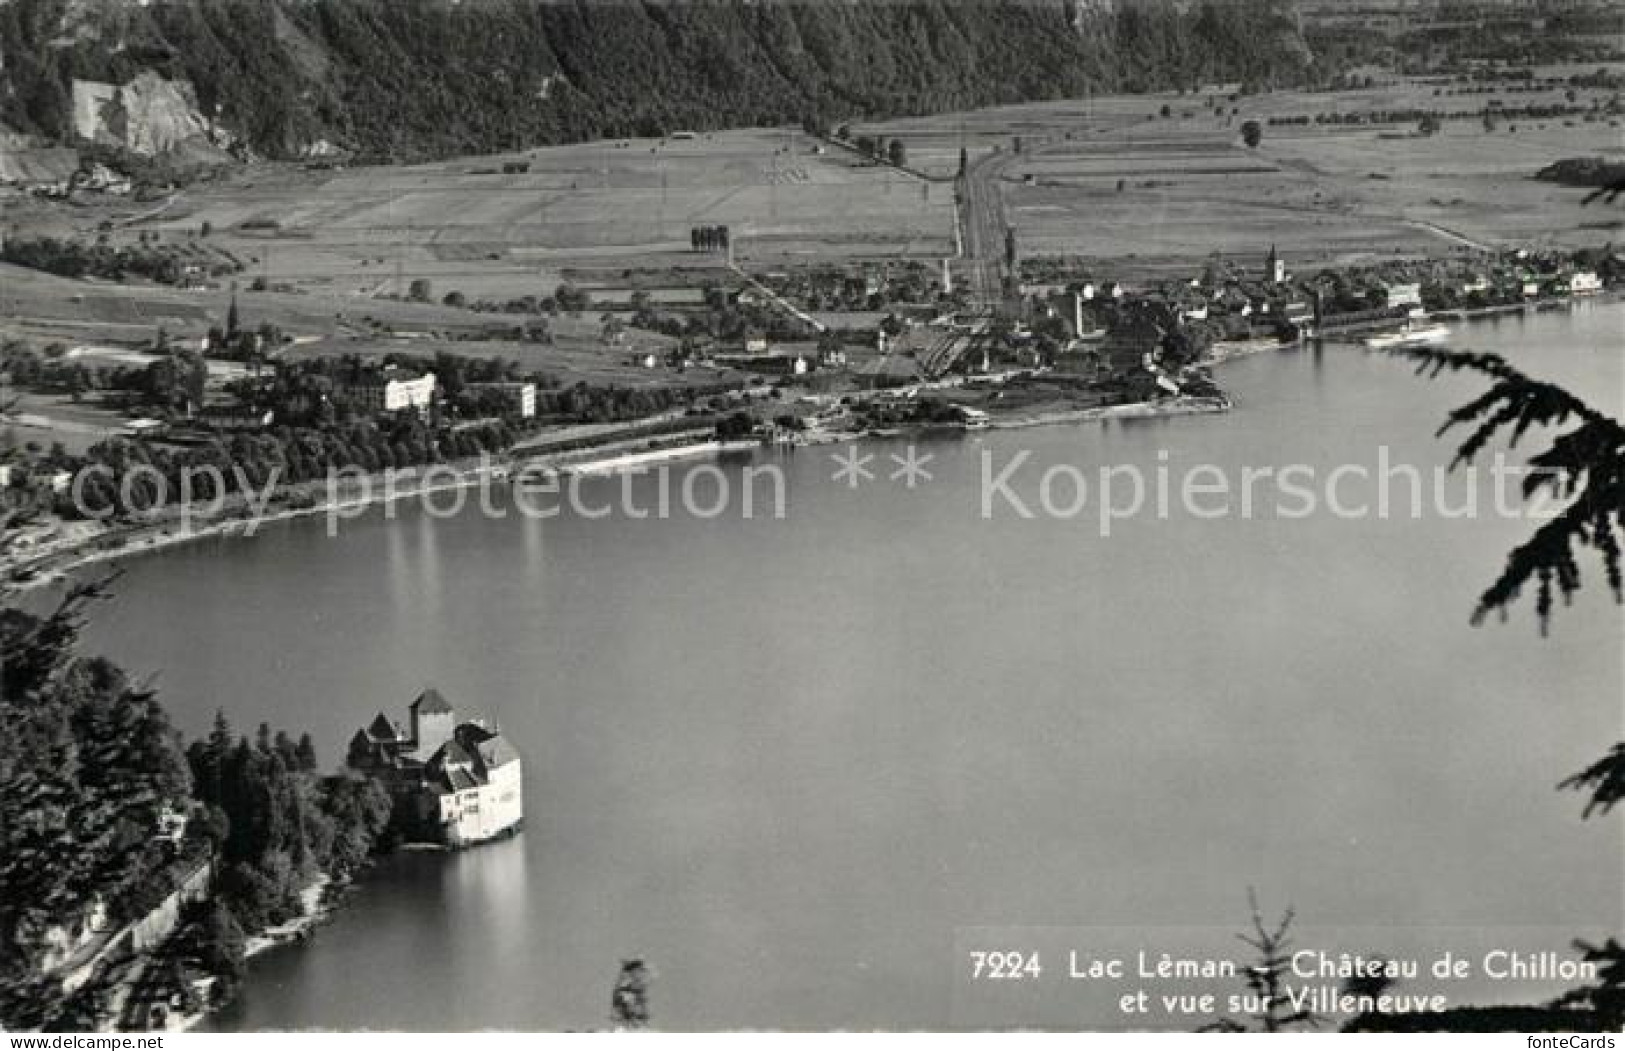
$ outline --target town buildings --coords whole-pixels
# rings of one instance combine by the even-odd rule
[[[1163,335],[1161,328],[1147,317],[1132,315],[1124,318],[1109,331],[1101,348],[1101,355],[1109,371],[1114,374],[1123,374],[1150,368],[1158,351]]]

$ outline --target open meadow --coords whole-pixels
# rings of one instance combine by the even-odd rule
[[[1278,92],[1232,99],[1227,91],[1096,98],[1006,107],[973,113],[860,124],[853,133],[903,139],[911,166],[945,178],[957,170],[961,147],[971,161],[995,151],[1002,155],[995,182],[1022,255],[1074,255],[1100,260],[1119,276],[1184,273],[1210,252],[1260,257],[1272,243],[1297,266],[1356,263],[1392,256],[1509,245],[1600,246],[1624,226],[1617,213],[1580,204],[1585,192],[1532,178],[1551,161],[1574,156],[1625,156],[1618,117],[1501,118],[1488,131],[1481,117],[1445,119],[1437,134],[1420,135],[1417,121],[1382,123],[1316,123],[1314,119],[1435,109],[1446,113],[1568,104],[1563,90],[1453,94],[1459,84],[1405,81],[1365,89],[1334,92]],[[1580,88],[1572,104],[1588,106],[1608,100],[1611,92]],[[1263,125],[1259,147],[1247,148],[1240,129],[1251,119]]]
[[[142,226],[176,237],[209,222],[214,240],[249,261],[250,274],[310,291],[362,297],[404,291],[412,279],[429,279],[437,297],[455,290],[472,300],[546,296],[565,278],[624,301],[628,270],[644,274],[640,284],[656,291],[724,280],[721,254],[694,252],[689,232],[697,226],[729,226],[738,262],[759,267],[806,261],[931,257],[951,253],[953,221],[951,186],[930,185],[894,169],[862,162],[849,151],[824,146],[799,132],[739,131],[682,139],[621,140],[411,166],[314,172],[285,167],[257,169],[185,196],[176,208]]]

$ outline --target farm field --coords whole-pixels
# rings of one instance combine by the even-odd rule
[[[180,205],[141,227],[176,237],[209,222],[213,240],[249,262],[250,274],[311,291],[362,297],[399,291],[414,278],[430,279],[437,296],[456,289],[471,299],[548,295],[563,278],[585,271],[676,270],[685,286],[720,277],[724,258],[692,251],[688,232],[697,225],[729,225],[740,263],[774,266],[785,261],[939,256],[952,250],[952,189],[928,184],[893,169],[862,163],[848,151],[824,148],[800,132],[739,131],[682,140],[622,140],[406,167],[310,172],[286,167],[262,168],[185,195]]]
[[[1501,120],[1488,132],[1479,118],[1447,120],[1437,135],[1420,136],[1414,124],[1314,124],[1313,116],[1405,110],[1478,111],[1492,98],[1509,107],[1561,104],[1563,91],[1453,95],[1451,86],[1407,82],[1333,93],[1281,92],[1232,100],[1221,94],[1115,97],[1006,107],[972,113],[855,125],[852,133],[903,138],[911,166],[945,178],[957,170],[961,146],[972,161],[994,151],[1006,155],[995,184],[1022,255],[1076,255],[1108,263],[1113,274],[1132,277],[1188,272],[1192,262],[1212,253],[1259,256],[1273,243],[1298,267],[1363,262],[1387,256],[1469,250],[1479,245],[1599,245],[1625,229],[1618,215],[1580,205],[1584,192],[1531,178],[1536,171],[1562,156],[1625,155],[1625,136],[1606,119]],[[1263,139],[1256,150],[1245,147],[1239,131],[1247,119],[1263,124]],[[1606,99],[1606,93],[1579,89],[1578,104]],[[1270,125],[1270,118],[1302,117],[1311,123]]]

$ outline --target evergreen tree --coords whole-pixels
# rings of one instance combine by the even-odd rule
[[[72,1021],[58,1013],[67,1008],[60,984],[34,981],[50,928],[82,923],[93,901],[103,902],[115,919],[129,919],[157,902],[151,898],[173,856],[170,844],[153,836],[160,812],[187,809],[189,779],[178,736],[151,692],[130,683],[122,671],[104,659],[79,657],[77,648],[88,604],[106,596],[107,581],[72,586],[53,611],[41,618],[15,609],[0,610],[0,717],[7,729],[0,737],[0,933],[0,1023],[7,1027]]]
[[[1251,930],[1238,936],[1257,954],[1243,969],[1248,999],[1254,1007],[1246,1019],[1226,1017],[1205,1027],[1207,1031],[1230,1032],[1279,1032],[1317,1027],[1321,1020],[1310,1011],[1294,1007],[1289,994],[1289,979],[1293,972],[1290,930],[1295,914],[1289,907],[1276,924],[1265,923],[1254,891],[1249,889],[1248,895],[1251,912]]]
[[[307,732],[300,736],[296,749],[297,768],[304,772],[314,772],[318,765],[315,748],[311,735]]]

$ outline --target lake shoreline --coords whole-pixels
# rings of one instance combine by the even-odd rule
[[[562,452],[525,453],[342,477],[346,490],[336,491],[332,478],[299,483],[277,493],[278,509],[255,515],[249,507],[236,507],[209,517],[186,515],[158,522],[119,526],[79,536],[42,555],[0,560],[0,574],[27,573],[27,579],[12,579],[7,586],[17,592],[56,585],[78,570],[207,540],[255,536],[264,526],[324,515],[340,521],[373,507],[489,484],[517,481],[524,476],[610,476],[654,464],[719,456],[769,447],[764,442],[700,438],[702,432],[682,433],[651,449],[649,439],[607,437],[603,443]],[[1002,430],[1094,422],[1112,419],[1139,419],[1228,412],[1229,399],[1221,398],[1182,398],[1071,410],[1057,410],[992,419],[985,429]],[[819,442],[858,442],[881,436],[862,432],[844,434],[828,432]]]
[[[0,576],[25,571],[27,579],[9,581],[8,587],[22,592],[60,582],[73,571],[214,538],[255,535],[262,526],[318,515],[349,517],[353,511],[524,476],[611,475],[650,464],[722,455],[770,444],[716,439],[707,428],[652,439],[604,434],[601,442],[564,451],[531,452],[524,448],[492,458],[344,477],[359,493],[332,495],[330,479],[298,483],[276,494],[280,508],[255,517],[238,510],[179,526],[175,521],[121,526],[72,538],[46,554],[0,559]],[[992,417],[983,430],[1010,430],[1131,419],[1144,419],[1225,413],[1233,407],[1227,395],[1208,397],[1177,397],[1159,401],[1074,409],[1050,409]],[[1623,297],[1608,294],[1540,304],[1512,304],[1431,312],[1434,320],[1465,321],[1571,308],[1582,303],[1615,303]],[[1276,342],[1260,339],[1220,344],[1205,365],[1212,368],[1266,353],[1304,349],[1307,341]],[[806,440],[806,444],[854,442],[887,435],[828,431]],[[1320,341],[1358,346],[1358,341],[1329,336]]]
[[[695,442],[690,434],[683,443],[652,451],[642,439],[610,439],[601,444],[571,451],[496,457],[341,477],[347,491],[336,492],[332,478],[298,483],[278,492],[276,499],[282,506],[257,516],[242,506],[200,521],[192,518],[120,526],[78,537],[45,554],[0,561],[0,573],[29,572],[29,579],[9,583],[14,590],[29,590],[58,582],[69,573],[95,565],[211,539],[256,535],[262,526],[322,515],[344,518],[364,509],[495,482],[502,482],[527,471],[556,471],[562,474],[612,473],[615,463],[641,455],[670,460],[730,451],[729,443]],[[625,451],[609,457],[602,454],[637,441],[644,442],[641,452]]]

